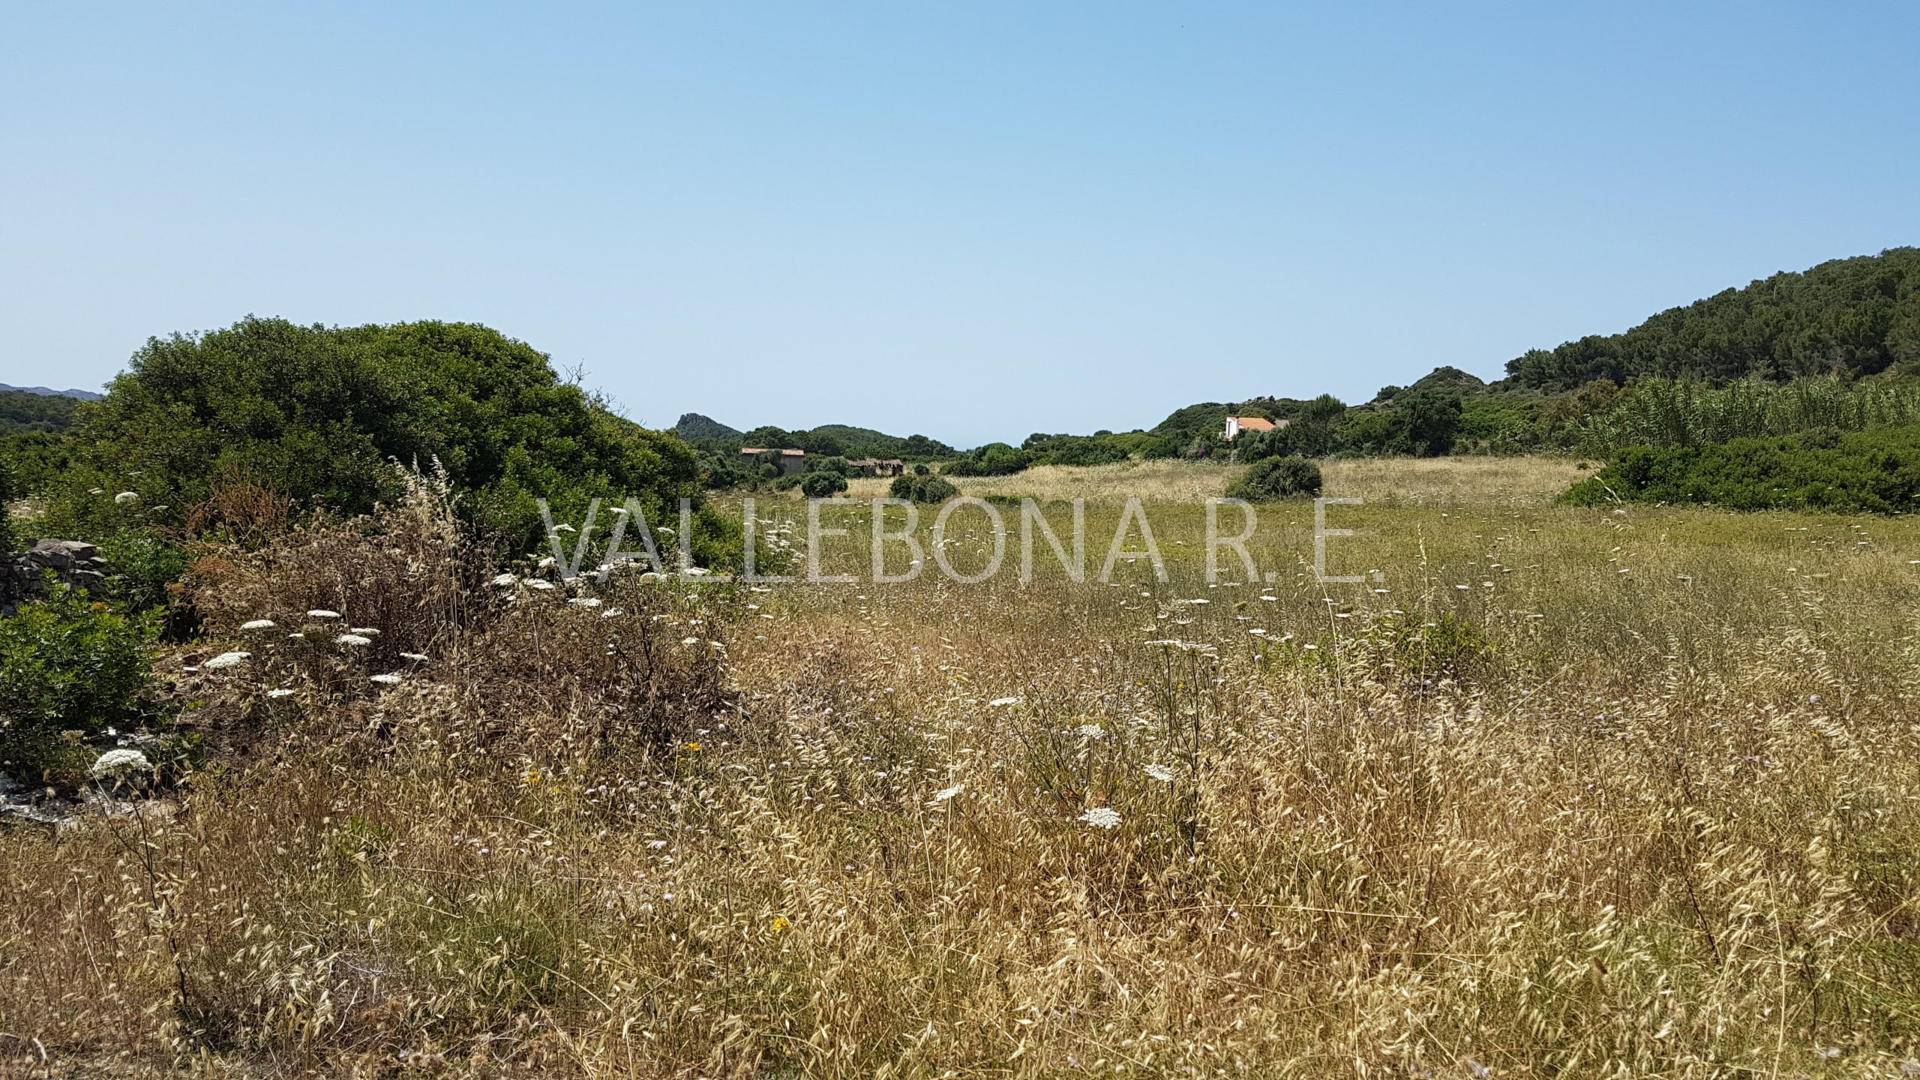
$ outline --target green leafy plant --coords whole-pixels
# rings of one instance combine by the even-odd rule
[[[1234,484],[1227,493],[1229,497],[1256,502],[1276,501],[1290,498],[1318,496],[1322,488],[1322,474],[1318,465],[1301,457],[1265,458],[1255,463],[1243,478]]]
[[[16,775],[35,776],[70,768],[74,753],[62,734],[71,731],[86,737],[101,734],[108,726],[129,724],[145,713],[149,683],[148,649],[155,636],[152,619],[121,614],[67,586],[54,584],[43,600],[22,605],[15,613],[0,618],[0,767]]]

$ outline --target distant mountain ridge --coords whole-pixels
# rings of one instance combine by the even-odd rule
[[[702,414],[686,412],[669,431],[687,441],[712,448],[746,446],[801,449],[824,456],[903,458],[926,458],[952,456],[956,451],[948,445],[919,434],[902,437],[863,427],[829,423],[809,429],[784,429],[766,424],[744,432]]]
[[[101,399],[104,395],[95,392],[78,389],[69,389],[59,390],[41,386],[26,387],[0,383],[0,392],[16,392],[43,396],[73,398],[73,399],[89,401]]]

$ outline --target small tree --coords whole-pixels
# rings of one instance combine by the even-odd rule
[[[808,498],[825,498],[848,490],[848,481],[844,475],[836,471],[821,470],[805,474],[800,481],[800,489]]]
[[[1254,464],[1243,478],[1229,489],[1228,496],[1253,502],[1266,502],[1298,497],[1317,497],[1322,489],[1322,473],[1315,463],[1299,457],[1276,457],[1263,459]]]

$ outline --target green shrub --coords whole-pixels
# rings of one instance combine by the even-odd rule
[[[958,494],[958,489],[953,483],[941,477],[932,475],[903,475],[895,478],[890,486],[890,493],[893,498],[932,504],[944,503]]]
[[[102,400],[80,411],[78,457],[58,509],[85,531],[90,516],[110,516],[112,503],[88,492],[135,490],[153,525],[178,525],[211,495],[218,479],[239,476],[293,499],[297,507],[359,514],[398,494],[390,461],[431,470],[437,461],[461,497],[461,511],[489,539],[524,548],[545,537],[537,499],[549,500],[556,518],[580,519],[590,498],[642,500],[650,520],[670,520],[681,497],[696,499],[701,491],[698,459],[686,443],[621,419],[581,388],[559,379],[545,355],[484,326],[434,322],[340,328],[298,326],[283,320],[250,318],[225,330],[148,341]]]
[[[1737,510],[1804,509],[1850,512],[1905,513],[1920,510],[1920,425],[1840,434],[1830,432],[1769,438],[1737,438],[1717,445],[1668,447],[1635,446],[1620,451],[1599,473],[1574,485],[1562,498],[1573,505],[1600,505],[1616,501],[1715,505]]]
[[[848,481],[844,474],[836,471],[822,470],[804,474],[799,485],[803,493],[809,498],[826,498],[848,490]]]
[[[1317,464],[1300,457],[1277,457],[1264,459],[1255,463],[1243,478],[1229,489],[1227,496],[1254,502],[1276,501],[1289,498],[1318,496],[1322,488],[1322,474]]]
[[[1026,452],[1005,443],[990,443],[976,449],[948,464],[944,471],[949,475],[970,477],[1008,475],[1024,471],[1031,463],[1031,456]]]
[[[5,457],[0,455],[0,559],[15,550],[16,540],[12,524],[10,503],[20,495],[10,461]],[[0,580],[0,592],[7,587],[5,581]]]
[[[154,636],[152,620],[122,615],[65,586],[55,585],[43,600],[22,605],[14,614],[0,618],[0,770],[25,778],[65,769],[77,756],[61,733],[75,730],[85,737],[100,735],[109,725],[125,725],[138,719],[145,711],[150,669],[148,650]]]
[[[183,548],[150,530],[127,529],[103,537],[97,542],[109,570],[109,595],[128,612],[167,611],[169,620],[177,623],[185,612],[172,612],[173,598],[168,587],[178,580],[187,568],[187,555]],[[183,625],[169,629],[184,629]]]

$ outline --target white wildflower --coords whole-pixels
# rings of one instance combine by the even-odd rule
[[[1080,816],[1080,820],[1093,827],[1104,830],[1110,830],[1115,828],[1121,823],[1121,816],[1117,811],[1109,807],[1096,807],[1086,811]]]
[[[291,696],[296,692],[292,689],[284,688],[277,688],[267,692],[267,697],[271,699],[281,699]]]
[[[252,654],[245,651],[230,651],[218,655],[203,662],[202,668],[206,670],[218,670],[235,666],[248,660]]]
[[[364,636],[370,638],[379,636],[381,632],[379,629],[370,627],[352,627],[349,632],[355,635]]]
[[[371,638],[351,633],[338,635],[335,639],[335,644],[351,647],[363,647],[371,644]]]
[[[575,597],[568,601],[569,604],[587,608],[597,608],[601,606],[602,602],[599,598],[591,597]]]
[[[1163,783],[1172,783],[1175,778],[1174,773],[1165,766],[1157,764],[1149,764],[1142,767],[1148,777]]]
[[[428,655],[418,653],[404,652],[399,655],[404,659],[415,662],[424,662],[429,659]]]
[[[325,609],[314,609],[307,612],[307,616],[314,619],[325,620],[337,619],[341,617],[340,613],[336,611]]]
[[[137,493],[130,491],[124,491],[115,495],[113,501],[118,505],[128,505],[137,501],[138,497]]]
[[[1079,735],[1090,740],[1098,740],[1104,738],[1106,731],[1099,723],[1086,723],[1078,726],[1077,731]]]
[[[492,584],[497,587],[510,587],[518,583],[518,579],[514,574],[508,573],[502,573],[492,578]]]
[[[241,625],[240,629],[244,631],[249,631],[271,629],[277,625],[272,619],[257,619],[246,622]]]
[[[962,793],[965,787],[964,783],[957,783],[935,793],[928,801],[928,805],[936,807],[948,802]]]
[[[90,768],[89,773],[95,779],[102,779],[134,773],[151,771],[152,765],[142,752],[134,749],[114,749],[101,754]]]
[[[1018,696],[1008,696],[994,699],[988,703],[989,707],[999,708],[1002,707],[1009,707],[1021,704],[1023,699]]]
[[[385,685],[393,685],[404,681],[401,675],[392,673],[377,674],[370,677],[370,680],[375,683]]]
[[[534,579],[526,581],[527,587],[540,591],[547,591],[552,590],[555,586],[550,582],[544,580]]]

